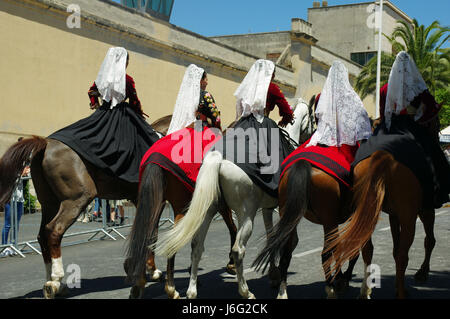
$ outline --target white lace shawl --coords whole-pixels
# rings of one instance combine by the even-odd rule
[[[198,108],[200,97],[200,82],[205,70],[191,63],[186,70],[180,87],[170,125],[167,134],[169,134],[186,127],[195,121],[195,113]]]
[[[249,115],[253,114],[258,121],[262,122],[264,115],[264,110],[266,106],[267,96],[269,86],[275,67],[274,63],[268,60],[258,59],[252,66],[242,82],[233,95],[237,98],[236,105],[236,120]]]
[[[114,47],[109,49],[98,73],[95,83],[100,94],[103,100],[111,103],[110,109],[114,107],[126,99],[126,71],[127,51],[121,47]]]
[[[369,138],[371,135],[371,130],[370,121],[367,113],[360,98],[350,85],[347,70],[343,63],[335,61],[330,68],[328,76],[321,94],[317,108],[315,112],[318,122],[317,130],[311,138],[310,142],[307,146],[322,144],[330,146],[341,146],[342,144],[355,145],[357,141]]]
[[[411,57],[406,52],[402,51],[397,56],[391,70],[388,82],[388,88],[386,100],[385,110],[384,114],[387,128],[390,129],[392,114],[399,114],[410,105],[414,98],[427,89],[427,87],[416,65]],[[423,114],[423,103],[415,113],[415,120],[419,119]]]

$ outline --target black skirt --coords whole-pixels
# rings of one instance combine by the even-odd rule
[[[356,154],[354,162],[352,164],[352,168],[376,151],[383,150],[392,154],[397,161],[403,164],[413,172],[421,184],[424,195],[423,206],[425,208],[440,207],[440,205],[448,200],[449,185],[450,177],[450,167],[447,162],[443,153],[438,144],[434,142],[428,132],[407,116],[397,116],[393,115],[392,117],[390,130],[387,129],[384,121],[378,126],[371,137],[366,142],[362,143]]]
[[[111,175],[132,183],[138,183],[139,179],[139,167],[141,159],[150,146],[160,138],[153,129],[151,125],[146,122],[145,119],[135,113],[128,105],[129,104],[124,102],[111,109],[107,104],[98,109],[91,115],[55,132],[48,137],[62,142],[79,154],[82,158]]]
[[[213,146],[213,150],[220,151],[225,159],[229,160],[238,166],[249,176],[252,181],[273,197],[278,197],[278,187],[281,171],[280,167],[285,158],[295,149],[287,132],[279,128],[275,122],[266,116],[260,124],[253,115],[251,115],[241,119],[234,125],[233,129],[228,129],[223,138]]]

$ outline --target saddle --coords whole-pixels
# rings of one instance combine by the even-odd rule
[[[352,185],[351,170],[351,163],[352,163],[359,145],[352,146],[344,145],[340,147],[321,145],[305,147],[310,142],[308,140],[287,157],[281,166],[281,178],[289,167],[299,160],[306,160],[313,166],[324,171],[335,178],[338,182],[350,189]]]

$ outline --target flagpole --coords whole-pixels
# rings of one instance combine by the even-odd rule
[[[383,5],[383,0],[379,0],[380,4],[379,19],[379,35],[378,44],[377,65],[377,70],[376,87],[376,91],[375,118],[379,118],[380,116],[379,104],[380,98],[380,84],[381,62],[381,55],[382,33],[382,27]]]

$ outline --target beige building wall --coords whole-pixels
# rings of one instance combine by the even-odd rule
[[[235,118],[235,100],[233,93],[257,57],[239,51],[235,49],[141,13],[123,7],[110,1],[80,0],[1,0],[0,5],[0,39],[3,49],[0,67],[2,74],[0,84],[4,98],[0,106],[0,155],[20,136],[35,135],[46,136],[63,127],[91,114],[87,92],[95,79],[100,66],[109,47],[120,46],[126,47],[130,54],[130,62],[127,73],[134,78],[138,94],[145,112],[150,115],[149,123],[172,112],[186,66],[193,62],[209,73],[209,85],[207,89],[212,93],[221,111],[224,124],[230,124]],[[281,67],[277,72],[276,80],[289,99],[295,95],[296,85],[293,72]],[[81,9],[81,28],[68,28],[66,21],[70,14],[66,11],[69,4],[77,4]]]
[[[308,22],[312,24],[313,32],[313,36],[318,39],[318,45],[323,47],[345,58],[350,59],[350,53],[367,52],[373,52],[378,50],[378,29],[374,29],[375,23],[375,5],[380,1],[373,1],[354,4],[308,8]],[[399,19],[411,23],[412,19],[388,1],[384,1],[383,10],[383,33],[390,35],[396,26]],[[383,36],[382,41],[382,50],[391,53],[392,48],[388,40]]]

